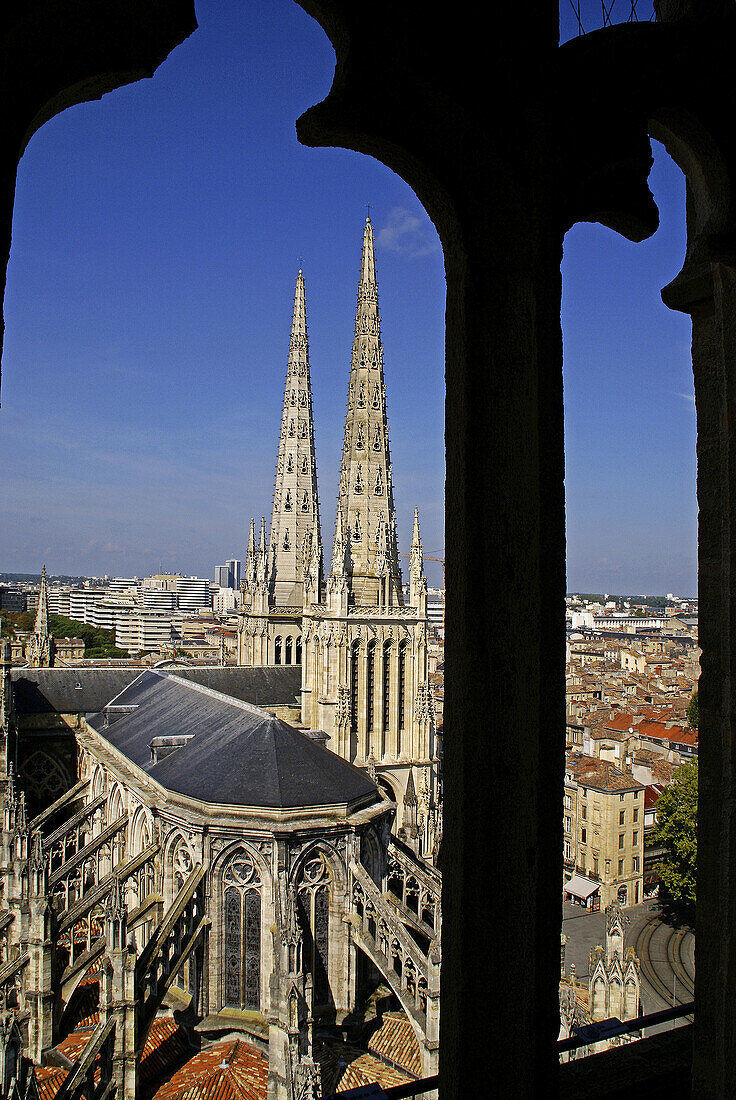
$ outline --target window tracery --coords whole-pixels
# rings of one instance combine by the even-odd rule
[[[287,457],[287,461],[286,472],[293,472],[293,456],[290,452]]]
[[[247,850],[239,849],[233,854],[224,868],[222,877],[223,905],[223,1004],[257,1012],[260,1008],[261,960],[261,877],[256,863]]]
[[[174,849],[172,857],[172,868],[175,895],[181,890],[191,873],[193,866],[193,859],[192,854],[185,840],[182,837],[177,843]]]
[[[27,798],[32,808],[43,807],[52,803],[69,789],[71,785],[68,775],[61,765],[45,752],[38,750],[31,754],[21,767],[21,774],[24,781]]]
[[[292,511],[292,504],[291,489],[287,488],[284,504],[285,511]]]

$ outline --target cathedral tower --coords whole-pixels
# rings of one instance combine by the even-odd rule
[[[356,604],[398,606],[403,602],[397,543],[381,340],[372,225],[368,217],[364,231],[347,407],[337,507],[343,531],[349,532],[352,568],[350,575],[351,602]]]
[[[409,605],[405,605],[397,542],[372,225],[368,218],[364,229],[332,560],[323,598],[313,586],[306,588],[303,620],[302,723],[305,728],[326,732],[330,749],[357,765],[368,768],[389,796],[397,802],[400,828],[415,847],[425,847],[426,822],[419,820],[412,768],[423,790],[431,793],[428,804],[434,805],[437,778],[433,703],[428,681],[426,591],[418,515],[415,511],[410,560]]]
[[[307,578],[320,589],[322,568],[321,541],[308,343],[304,278],[300,269],[296,282],[273,501],[270,536],[266,543],[265,526],[262,520],[260,542],[256,547],[254,521],[251,525],[242,587],[242,604],[238,630],[239,663],[244,665],[301,664],[301,614]]]

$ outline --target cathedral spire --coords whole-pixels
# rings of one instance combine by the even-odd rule
[[[44,564],[42,571],[38,603],[34,627],[26,642],[26,658],[31,667],[50,667],[53,663],[55,650],[54,641],[49,630],[48,613],[48,595],[46,569]]]
[[[281,429],[278,453],[270,537],[272,575],[269,580],[275,605],[301,605],[303,598],[305,540],[311,540],[315,525],[320,543],[316,457],[315,453],[304,278],[301,269],[297,275],[288,358]]]
[[[44,564],[42,571],[38,602],[33,634],[43,638],[49,636],[48,613],[48,601],[46,568]]]
[[[251,518],[244,573],[244,592],[250,592],[255,585],[256,573],[255,528],[254,518]]]
[[[368,217],[364,231],[359,284],[338,500],[338,524],[349,534],[351,559],[351,587],[355,604],[376,605],[383,599],[390,605],[401,605],[403,601],[396,534],[396,521],[389,447],[382,351],[372,223]],[[381,581],[379,572],[385,572],[385,581]]]

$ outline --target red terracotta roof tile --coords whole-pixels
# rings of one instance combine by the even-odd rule
[[[368,1045],[370,1052],[406,1070],[418,1078],[422,1076],[421,1055],[418,1041],[412,1025],[403,1012],[388,1012],[383,1015],[380,1026],[371,1036]]]
[[[171,1080],[161,1086],[155,1094],[154,1100],[265,1100],[267,1088],[268,1064],[267,1056],[241,1039],[217,1043],[195,1055],[172,1076]]]

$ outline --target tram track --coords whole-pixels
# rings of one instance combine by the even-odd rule
[[[662,1005],[656,1007],[670,1007],[675,1003],[682,1004],[694,999],[694,974],[683,955],[683,946],[691,932],[671,930],[657,915],[647,920],[636,937],[635,948],[640,964],[642,976]],[[654,958],[653,945],[657,947],[659,958]]]

